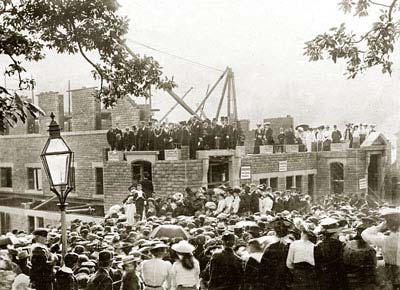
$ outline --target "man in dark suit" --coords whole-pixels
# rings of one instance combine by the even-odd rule
[[[143,174],[143,179],[140,183],[142,186],[142,190],[144,193],[146,199],[151,198],[152,198],[153,194],[153,184],[151,180],[149,179],[150,177],[149,173],[146,170]]]
[[[144,151],[148,150],[149,134],[149,129],[145,126],[145,122],[143,121],[141,121],[139,126],[138,133],[138,137],[139,151]]]
[[[111,125],[106,135],[107,141],[112,151],[116,150],[115,149],[115,145],[116,139],[114,129],[112,125]]]
[[[86,290],[113,290],[113,281],[109,273],[112,265],[113,259],[113,253],[109,251],[104,250],[99,253],[98,262],[98,269],[96,273],[89,279]]]
[[[271,123],[270,122],[266,122],[264,125],[264,144],[267,145],[274,145],[273,135],[273,131],[271,127],[270,128]]]
[[[341,141],[342,135],[340,131],[340,130],[337,129],[337,125],[333,125],[334,129],[332,132],[332,143],[340,143]]]
[[[123,136],[123,132],[122,131],[119,127],[119,123],[116,123],[115,130],[114,128],[115,135],[117,134],[121,134],[119,135]]]
[[[226,149],[228,148],[229,136],[229,130],[230,132],[229,126],[227,121],[228,121],[227,117],[221,117],[221,122],[222,124],[221,129],[221,134],[220,149]]]
[[[182,123],[182,126],[180,138],[180,142],[182,146],[189,146],[190,142],[190,129],[189,129],[187,124],[184,120]]]
[[[214,253],[208,265],[209,269],[209,276],[210,278],[208,288],[210,290],[229,290],[236,290],[240,289],[243,277],[243,272],[242,260],[234,253],[233,249],[235,242],[235,236],[231,233],[225,233],[222,237],[224,247],[223,251],[218,253]]]
[[[212,145],[212,149],[219,149],[220,147],[221,131],[221,127],[218,123],[218,120],[215,118],[214,118],[211,125],[213,141],[211,147]]]

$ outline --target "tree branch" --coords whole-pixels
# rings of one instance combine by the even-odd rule
[[[103,79],[104,81],[103,72],[95,63],[93,63],[85,53],[83,50],[82,46],[78,38],[77,37],[76,41],[78,45],[79,50],[81,54],[87,62],[95,68],[100,77],[100,85],[101,85],[98,96],[100,98],[103,88]],[[76,34],[76,29],[75,25],[72,19],[71,24],[71,25],[75,34]]]
[[[389,22],[393,21],[392,20],[392,16],[393,10],[395,6],[395,5],[398,0],[393,0],[393,1],[389,8],[388,17]]]
[[[22,83],[22,79],[21,74],[19,69],[15,69],[16,72],[17,70],[19,83],[18,87],[21,89]],[[5,52],[13,62],[15,66],[20,67],[21,67],[11,54],[7,52]]]
[[[388,8],[390,8],[390,5],[388,5],[380,3],[375,2],[371,0],[368,0],[368,2],[375,5],[382,6]]]

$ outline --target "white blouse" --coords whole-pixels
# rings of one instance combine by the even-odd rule
[[[306,262],[314,266],[315,265],[314,256],[314,244],[311,242],[307,240],[296,240],[290,244],[289,250],[287,258],[287,267],[291,269],[295,268],[294,267],[294,264],[304,262]]]
[[[184,268],[182,265],[181,261],[177,261],[173,264],[171,272],[171,289],[174,290],[180,285],[184,287],[189,287],[194,286],[198,288],[200,287],[200,281],[199,277],[200,273],[200,266],[198,261],[194,258],[193,259],[194,265],[193,269],[189,270]]]

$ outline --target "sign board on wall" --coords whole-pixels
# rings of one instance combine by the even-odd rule
[[[262,146],[259,146],[260,154],[273,154],[273,146],[271,145],[266,145]]]
[[[174,150],[165,150],[165,160],[180,160],[181,152],[181,151],[177,149],[172,149]]]
[[[287,161],[279,161],[279,172],[286,172],[287,170]]]
[[[362,189],[367,189],[367,180],[366,178],[363,178],[359,179],[359,187],[360,191]]]
[[[251,167],[249,166],[242,166],[241,168],[240,179],[251,179]]]

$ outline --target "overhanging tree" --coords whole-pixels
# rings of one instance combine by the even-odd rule
[[[343,22],[339,27],[334,27],[328,32],[318,35],[310,41],[306,42],[306,45],[304,54],[309,57],[309,61],[317,61],[325,58],[330,59],[335,63],[340,59],[346,61],[346,70],[345,74],[350,78],[354,78],[368,69],[376,66],[381,67],[381,72],[391,74],[393,63],[391,59],[395,45],[400,33],[400,0],[378,0],[374,1],[368,0],[341,0],[338,5],[341,10],[345,13],[353,13],[354,16],[363,17],[368,16],[374,9],[379,15],[372,24],[369,30],[357,35],[347,29]]]
[[[20,90],[32,89],[35,85],[35,81],[27,76],[24,62],[40,61],[45,58],[45,51],[49,49],[61,54],[80,54],[93,68],[93,77],[99,81],[99,89],[95,96],[107,107],[113,106],[120,98],[130,95],[148,97],[150,85],[158,89],[169,89],[175,86],[174,80],[163,76],[160,65],[151,57],[131,53],[125,43],[125,36],[128,31],[128,19],[117,14],[119,6],[116,0],[1,0],[0,5],[0,55],[6,55],[10,61],[5,72],[8,76],[18,76],[18,89],[12,93],[0,85],[0,126],[8,125],[13,126],[20,120],[25,122],[28,113],[35,117],[43,113],[38,107],[22,99],[18,94]],[[96,61],[90,58],[88,52],[93,52],[97,53]]]

